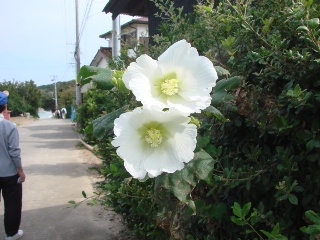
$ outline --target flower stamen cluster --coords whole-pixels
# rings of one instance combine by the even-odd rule
[[[161,144],[162,140],[162,136],[160,130],[154,128],[150,128],[152,129],[147,130],[145,137],[146,142],[150,144],[151,147],[157,147]]]
[[[178,80],[176,79],[168,79],[164,80],[161,84],[161,89],[162,93],[163,93],[169,96],[176,95],[174,94],[178,93]]]

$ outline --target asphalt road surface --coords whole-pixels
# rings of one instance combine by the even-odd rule
[[[21,239],[27,240],[107,240],[124,239],[123,226],[120,217],[113,212],[109,210],[104,209],[100,206],[91,207],[84,203],[76,208],[72,208],[68,202],[72,200],[79,202],[83,200],[82,191],[86,192],[87,196],[92,196],[94,191],[94,184],[96,180],[93,171],[88,170],[91,163],[89,151],[80,147],[79,146],[78,134],[74,131],[73,123],[68,119],[41,119],[22,126],[18,127],[20,136],[20,145],[22,152],[22,159],[23,165],[27,178],[23,185],[23,202],[22,221],[20,227],[25,233]],[[5,234],[3,224],[3,202],[0,202],[0,239],[4,239]]]

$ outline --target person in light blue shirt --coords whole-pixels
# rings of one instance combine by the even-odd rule
[[[13,240],[18,239],[23,236],[23,231],[19,229],[21,221],[22,199],[22,182],[24,182],[26,177],[22,167],[19,143],[19,135],[16,126],[11,122],[5,119],[3,113],[6,109],[8,100],[7,94],[0,92],[0,193],[2,190],[2,194],[4,202],[4,223],[6,235],[6,240]]]

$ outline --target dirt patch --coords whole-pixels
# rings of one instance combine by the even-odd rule
[[[89,150],[80,143],[78,144],[79,152],[79,157],[82,161],[83,165],[84,163],[88,169],[88,171],[90,174],[90,180],[93,182],[91,183],[95,183],[104,179],[103,176],[99,175],[99,169],[100,169],[102,164],[102,160],[97,157],[94,153]]]
[[[39,119],[29,116],[31,117],[11,117],[10,120],[12,122],[15,124],[17,125],[15,126],[22,126],[22,125],[30,123],[34,121],[36,121]]]

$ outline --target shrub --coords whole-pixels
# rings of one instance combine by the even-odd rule
[[[171,44],[184,38],[214,63],[219,74],[220,78],[212,93],[212,106],[203,113],[194,115],[201,123],[197,140],[196,158],[181,171],[170,174],[164,174],[141,184],[132,178],[125,172],[120,160],[106,139],[111,136],[111,132],[101,134],[102,128],[96,128],[96,132],[105,142],[99,148],[105,157],[105,168],[103,169],[106,179],[102,186],[108,194],[109,203],[119,212],[124,212],[131,223],[146,221],[147,225],[131,224],[140,237],[143,232],[145,237],[157,235],[163,236],[167,233],[173,239],[304,239],[308,233],[311,239],[317,236],[319,200],[320,194],[319,190],[320,128],[319,113],[320,97],[319,93],[320,79],[320,49],[319,4],[311,0],[283,1],[221,1],[217,8],[209,1],[198,5],[192,15],[184,16],[170,5],[170,1],[154,0],[166,19],[161,27],[162,34],[154,38],[156,45],[150,48],[150,55],[156,58]],[[134,107],[136,103],[128,101],[128,108]],[[164,230],[164,235],[158,232],[159,227]],[[122,104],[113,107],[124,107]]]

